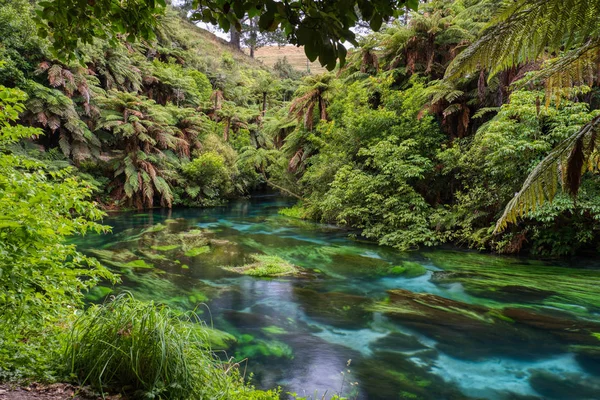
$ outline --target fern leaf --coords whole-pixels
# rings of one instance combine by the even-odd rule
[[[543,159],[534,169],[526,179],[521,189],[506,206],[502,215],[496,223],[494,233],[502,232],[509,223],[516,223],[518,218],[536,209],[547,201],[552,201],[557,191],[558,176],[561,175],[563,188],[575,195],[578,190],[582,174],[589,158],[596,149],[596,137],[600,122],[600,116],[598,116],[575,133],[562,142]]]

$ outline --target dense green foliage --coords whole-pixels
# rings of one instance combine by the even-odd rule
[[[65,377],[55,358],[82,303],[82,294],[102,279],[116,278],[96,260],[80,254],[65,238],[106,229],[96,222],[104,215],[97,206],[116,209],[185,206],[214,206],[268,185],[300,201],[284,215],[347,226],[355,237],[404,250],[450,243],[499,252],[557,256],[597,250],[600,245],[600,186],[596,140],[598,123],[597,50],[594,7],[562,19],[543,37],[536,36],[551,16],[567,15],[568,2],[474,0],[425,2],[416,10],[356,42],[348,57],[339,40],[356,41],[350,29],[362,17],[375,31],[403,5],[416,8],[416,1],[280,3],[272,1],[201,1],[192,17],[230,27],[246,14],[258,18],[262,30],[283,29],[292,43],[304,44],[307,55],[332,69],[340,58],[337,72],[303,77],[282,60],[273,72],[190,23],[161,1],[132,0],[122,7],[111,2],[0,0],[0,245],[0,379]],[[148,396],[175,398],[235,396],[276,396],[246,388],[235,371],[225,373],[193,326],[165,308],[121,299],[109,306],[92,308],[75,323],[67,349],[72,374],[101,388],[131,385]],[[155,254],[180,249],[186,258],[212,253],[214,243],[196,232],[187,240],[161,225],[147,255],[95,249],[103,264],[117,268],[148,269],[167,256]],[[227,271],[254,276],[298,276],[296,266],[265,251],[250,263]],[[420,266],[404,264],[384,270],[385,275],[419,276],[427,272]],[[37,22],[43,21],[40,35],[33,35]],[[516,32],[530,22],[532,31]],[[55,52],[70,49],[69,58]]]
[[[344,63],[347,51],[341,42],[348,41],[356,46],[355,34],[351,29],[361,21],[368,21],[372,29],[379,30],[383,23],[402,14],[404,7],[416,9],[419,0],[399,0],[304,2],[300,1],[280,2],[273,0],[193,0],[191,6],[191,19],[219,25],[225,31],[242,30],[242,22],[245,17],[256,19],[259,29],[264,32],[283,31],[289,42],[304,47],[307,57],[312,61],[317,59],[330,70],[334,69],[338,58]],[[40,2],[39,19],[41,23],[40,36],[51,36],[54,50],[65,59],[72,59],[78,52],[80,43],[89,44],[99,37],[107,39],[114,45],[119,35],[127,35],[127,41],[134,42],[136,37],[150,39],[155,37],[154,29],[160,24],[160,16],[164,11],[167,0],[129,0],[125,2],[116,2],[112,0],[95,0],[86,2],[77,0],[54,0]]]
[[[362,236],[405,250],[448,242],[504,252],[519,252],[523,246],[535,254],[565,254],[596,246],[596,178],[585,179],[577,203],[560,193],[555,203],[521,209],[526,218],[501,234],[492,234],[493,223],[540,159],[562,147],[562,141],[576,135],[581,127],[596,121],[594,81],[558,95],[544,88],[543,78],[531,78],[531,57],[505,70],[465,74],[443,79],[447,68],[458,69],[453,58],[500,14],[514,12],[491,0],[459,2],[432,1],[422,5],[420,10],[383,28],[381,32],[363,38],[336,75],[308,76],[301,81],[282,64],[275,75],[235,53],[223,51],[220,44],[178,18],[169,8],[158,18],[153,41],[130,43],[94,37],[93,45],[78,46],[86,66],[60,63],[45,51],[50,42],[35,36],[19,41],[34,24],[25,11],[32,11],[26,2],[13,2],[2,7],[4,21],[12,21],[4,39],[2,84],[22,87],[30,96],[21,120],[46,132],[39,142],[54,159],[70,159],[82,174],[95,182],[97,199],[107,205],[136,207],[212,205],[246,193],[265,182],[282,192],[304,200],[297,216],[356,227]],[[556,180],[547,180],[541,200],[559,184]],[[525,76],[529,83],[528,88],[514,84]]]
[[[362,46],[350,55],[348,65],[324,83],[307,80],[312,89],[299,92],[290,107],[290,115],[304,121],[283,140],[280,157],[289,159],[289,163],[273,162],[286,168],[271,172],[280,184],[303,199],[302,208],[293,212],[297,216],[359,228],[362,236],[404,250],[450,242],[502,252],[518,252],[524,248],[537,255],[563,255],[598,246],[598,179],[591,175],[585,180],[577,201],[560,192],[554,202],[538,207],[522,207],[525,219],[501,234],[494,234],[493,228],[502,211],[540,160],[558,148],[566,158],[571,150],[563,145],[589,123],[595,123],[598,112],[592,108],[596,92],[593,81],[563,93],[560,99],[544,88],[543,81],[531,81],[528,89],[511,86],[534,68],[529,62],[491,76],[484,71],[450,80],[442,79],[455,54],[467,43],[475,41],[479,32],[498,10],[498,2],[474,1],[467,2],[431,2],[421,5],[420,13],[413,13],[407,26],[398,22],[364,39]],[[310,90],[331,93],[327,98],[309,103]],[[528,195],[543,199],[552,188],[545,188]],[[554,185],[554,193],[559,181],[546,179],[546,186]],[[587,151],[595,146],[587,139],[582,145]],[[593,156],[589,161],[591,169],[595,162]]]
[[[179,316],[169,309],[152,303],[140,303],[125,293],[106,305],[91,307],[75,321],[72,332],[69,337],[65,354],[65,360],[71,371],[84,383],[90,383],[99,390],[129,388],[136,398],[183,399],[225,398],[230,399],[279,399],[277,391],[261,392],[245,386],[236,368],[221,362],[210,350],[210,330],[205,328],[194,314]]]
[[[24,0],[0,2],[0,83],[0,136],[0,327],[0,380],[36,379],[40,380],[71,379],[59,359],[70,326],[83,303],[83,295],[101,279],[109,282],[117,278],[96,260],[80,254],[67,237],[107,230],[96,222],[105,214],[97,207],[138,207],[221,204],[228,197],[244,194],[260,180],[252,165],[240,164],[237,149],[257,144],[261,111],[275,107],[281,100],[279,92],[267,87],[277,80],[269,71],[241,54],[229,52],[222,42],[178,17],[174,11],[168,10],[153,30],[154,42],[131,43],[93,33],[89,42],[76,48],[82,63],[58,61],[48,49],[51,43],[41,36],[35,36],[34,3]],[[200,373],[222,371],[207,349],[189,348],[178,371],[188,375],[187,382],[194,381],[192,392],[197,391]],[[233,368],[222,383],[240,398],[273,396],[246,389]],[[138,388],[153,392],[173,390],[181,383],[178,378],[167,388],[145,383]],[[178,346],[187,331],[183,325],[169,331]],[[205,360],[203,371],[191,368],[187,357]],[[130,268],[150,267],[141,260],[130,260]],[[132,312],[146,306],[131,302],[123,306]],[[94,326],[104,334],[117,325]],[[104,287],[93,288],[91,295],[103,293]],[[169,310],[155,310],[163,317],[171,315]]]
[[[95,37],[92,43],[78,48],[85,65],[65,63],[55,60],[47,50],[49,41],[29,34],[33,26],[33,9],[28,1],[1,2],[0,22],[5,29],[1,56],[5,63],[0,70],[0,83],[19,87],[27,93],[26,111],[21,115],[22,122],[42,130],[45,135],[38,141],[55,159],[70,160],[102,189],[97,199],[108,205],[138,207],[215,204],[229,197],[245,193],[257,183],[255,171],[238,164],[236,150],[259,141],[257,131],[265,111],[277,105],[293,83],[289,80],[283,85],[268,71],[241,54],[232,54],[218,39],[182,20],[170,9],[160,20],[160,24],[154,31],[155,41],[132,44]],[[223,159],[221,170],[212,177],[197,177],[204,172],[197,168],[210,156]],[[28,152],[36,150],[25,143]]]
[[[0,219],[0,376],[3,378],[27,374],[31,368],[40,374],[51,373],[52,365],[45,364],[49,349],[44,347],[57,345],[53,342],[44,345],[34,338],[41,333],[51,335],[63,318],[69,314],[69,308],[81,305],[83,291],[91,287],[101,278],[109,279],[113,276],[95,260],[79,253],[74,246],[65,242],[65,236],[105,230],[96,222],[103,214],[89,200],[92,188],[73,176],[72,168],[56,169],[46,164],[15,151],[18,140],[41,133],[37,129],[11,124],[24,109],[25,94],[17,89],[10,89],[0,86],[0,205],[2,212]]]

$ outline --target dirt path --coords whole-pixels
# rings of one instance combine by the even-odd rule
[[[29,399],[44,400],[95,400],[102,398],[95,395],[85,388],[81,388],[68,384],[61,383],[46,385],[38,384],[34,383],[27,387],[23,387],[6,384],[0,385],[0,400],[25,400]],[[121,396],[106,396],[105,399],[116,400],[123,399]]]

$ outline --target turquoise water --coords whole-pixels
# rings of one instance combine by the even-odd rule
[[[356,399],[600,399],[600,296],[597,292],[600,270],[589,263],[576,269],[573,262],[555,264],[443,249],[408,254],[347,238],[349,232],[334,226],[309,223],[277,214],[280,208],[291,205],[288,200],[268,196],[233,202],[224,208],[160,210],[144,213],[117,213],[103,221],[114,228],[111,234],[88,236],[77,241],[80,250],[99,257],[107,265],[122,275],[122,283],[115,287],[97,289],[88,298],[100,302],[105,294],[128,290],[140,299],[161,301],[179,309],[195,309],[212,326],[236,337],[216,352],[223,358],[240,362],[244,372],[258,388],[281,386],[283,390],[320,398],[340,393]],[[241,266],[252,262],[251,254],[266,254],[280,257],[308,272],[297,277],[261,278],[241,275],[225,270],[223,266]],[[415,277],[399,274],[391,267],[416,263],[425,267],[424,274]],[[192,248],[201,253],[193,256]]]

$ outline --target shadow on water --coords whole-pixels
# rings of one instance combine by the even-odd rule
[[[587,262],[585,268],[445,249],[409,254],[348,239],[348,232],[335,226],[316,224],[279,215],[278,210],[292,204],[289,200],[266,195],[216,208],[159,210],[111,214],[104,222],[112,227],[112,234],[89,236],[75,240],[81,250],[99,258],[106,265],[123,275],[119,287],[99,287],[88,294],[89,301],[100,301],[108,294],[129,289],[139,299],[160,301],[182,310],[195,309],[218,330],[229,332],[214,345],[219,355],[239,361],[246,360],[255,385],[266,388],[277,386],[302,395],[339,393],[357,399],[600,399],[600,322],[599,269]],[[277,277],[250,277],[225,268],[252,265],[256,253],[276,257],[299,267],[301,272]]]

